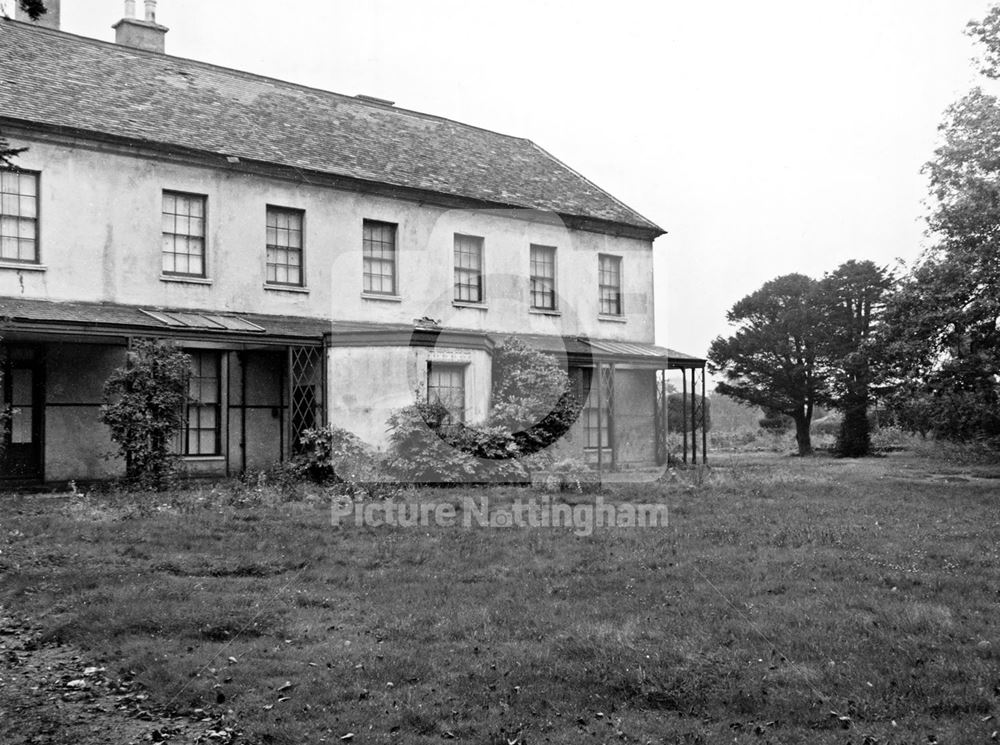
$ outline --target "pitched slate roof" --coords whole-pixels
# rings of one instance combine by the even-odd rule
[[[148,52],[8,20],[0,21],[0,117],[124,138],[393,186],[433,192],[493,205],[534,209],[635,227],[659,236],[663,230],[525,138],[508,136],[445,119],[190,60]]]

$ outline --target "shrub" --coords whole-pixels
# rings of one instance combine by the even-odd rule
[[[681,433],[685,428],[689,433],[692,428],[691,413],[692,395],[679,392],[668,393],[668,405],[667,418],[668,432]],[[696,396],[695,400],[699,408],[696,424],[699,431],[701,430],[701,407],[704,406],[704,424],[707,431],[712,431],[711,416],[711,408],[712,402],[710,398],[705,398],[702,403],[700,396]]]
[[[479,427],[457,422],[445,406],[439,403],[419,403],[396,412],[389,419],[391,466],[398,478],[417,483],[523,483],[530,480],[530,472],[544,466],[551,459],[545,450],[565,436],[581,411],[569,377],[552,356],[527,347],[521,340],[509,338],[494,350],[492,403],[487,422]]]
[[[191,364],[189,356],[173,347],[153,339],[135,339],[128,353],[125,365],[114,371],[104,386],[104,401],[99,418],[111,429],[111,437],[125,461],[127,479],[147,488],[161,488],[176,469],[176,455],[170,448],[182,425],[183,406],[187,400],[187,384]]]
[[[338,492],[357,498],[382,499],[395,495],[402,487],[389,472],[384,456],[370,448],[351,432],[337,427],[326,427],[306,430],[300,439],[301,451],[291,462],[291,471],[316,482],[334,485]]]
[[[552,463],[542,485],[543,491],[550,492],[592,493],[600,490],[601,483],[599,478],[584,461],[576,458],[564,458]]]
[[[389,463],[392,473],[402,479],[412,483],[466,482],[471,481],[476,471],[475,457],[464,449],[455,446],[455,438],[447,439],[448,430],[454,429],[455,425],[448,424],[451,414],[441,403],[417,403],[393,413],[388,422],[390,433],[390,458]]]
[[[351,464],[366,456],[366,446],[355,434],[340,428],[328,426],[328,427],[308,429],[303,432],[299,442],[301,449],[292,461],[300,473],[317,483],[342,481],[350,477]]]

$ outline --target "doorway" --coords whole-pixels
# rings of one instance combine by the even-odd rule
[[[0,372],[2,376],[2,396],[0,400],[0,409],[3,413],[2,442],[0,449],[0,479],[31,480],[42,479],[43,470],[44,394],[44,376],[43,357],[40,348],[33,346],[10,345],[0,351]]]

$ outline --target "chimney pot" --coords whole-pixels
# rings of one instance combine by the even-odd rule
[[[165,53],[165,36],[168,28],[159,24],[155,21],[156,0],[145,0],[145,19],[141,20],[135,17],[136,0],[125,0],[125,16],[112,27],[116,32],[116,43],[120,45],[153,52]]]

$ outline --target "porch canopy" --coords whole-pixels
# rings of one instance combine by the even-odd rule
[[[654,344],[598,339],[582,336],[519,335],[518,338],[534,348],[551,353],[565,359],[568,366],[590,367],[596,369],[598,380],[605,380],[608,375],[612,378],[616,366],[657,371],[654,410],[657,445],[657,463],[662,465],[668,462],[667,431],[668,397],[666,371],[680,370],[682,380],[682,462],[687,463],[690,449],[690,463],[698,463],[698,442],[700,430],[702,464],[707,462],[706,394],[706,360]],[[700,396],[697,390],[700,377]]]
[[[222,311],[198,311],[104,303],[68,302],[14,298],[0,298],[0,336],[42,334],[51,335],[113,337],[149,336],[194,340],[210,337],[238,343],[274,345],[320,346],[331,328],[330,322],[322,319]]]

